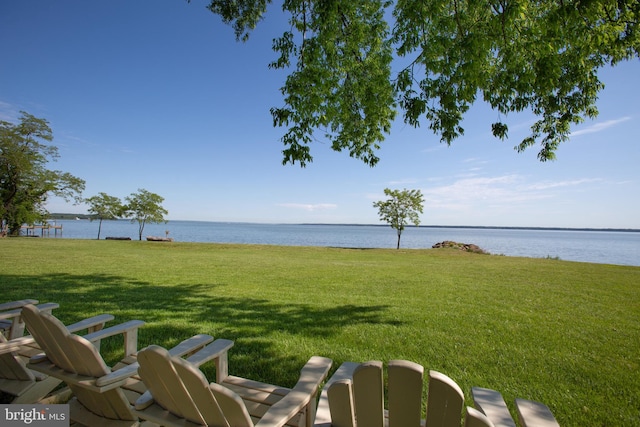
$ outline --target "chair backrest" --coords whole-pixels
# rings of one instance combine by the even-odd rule
[[[177,417],[202,425],[249,427],[254,426],[244,404],[240,398],[230,390],[216,383],[209,384],[204,374],[194,365],[180,357],[172,357],[166,349],[153,345],[138,352],[139,374],[156,403]]]
[[[42,312],[32,305],[28,305],[23,308],[23,316],[31,333],[51,361],[57,366],[70,373],[95,377],[100,377],[111,372],[110,368],[106,365],[102,357],[94,346],[83,337],[70,333],[62,322],[54,316],[48,313]]]
[[[58,376],[64,381],[66,376],[81,375],[97,379],[111,372],[98,351],[91,342],[80,336],[70,333],[62,322],[54,316],[48,313],[42,312],[32,305],[26,305],[21,312],[30,332],[45,353],[47,358],[55,365],[65,371]],[[93,413],[105,418],[127,420],[135,420],[131,405],[121,389],[117,388],[101,392],[76,385],[71,382],[66,382],[80,403]]]
[[[336,381],[328,390],[328,397],[333,427],[385,427],[383,368],[382,362],[376,361],[362,363],[354,370],[352,379]],[[422,392],[424,369],[421,365],[408,361],[397,360],[389,362],[388,375],[388,427],[417,427],[421,426]],[[432,370],[429,374],[429,389],[428,393],[426,426],[446,427],[451,426],[460,426],[464,397],[460,387],[448,377]]]

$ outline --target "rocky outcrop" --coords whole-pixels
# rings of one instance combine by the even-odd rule
[[[452,248],[468,252],[483,254],[490,254],[475,244],[471,244],[461,243],[450,241],[443,241],[433,245],[432,248]]]

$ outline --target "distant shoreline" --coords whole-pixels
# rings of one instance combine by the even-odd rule
[[[579,228],[557,227],[544,227],[522,226],[476,226],[454,225],[419,225],[418,228],[439,228],[462,229],[493,229],[516,230],[530,230],[541,231],[545,230],[550,231],[591,231],[614,232],[640,232],[640,229],[610,228]],[[299,225],[319,225],[342,226],[371,226],[390,227],[386,224],[339,224],[317,223],[303,223]],[[411,225],[407,225],[406,228],[414,228],[417,226]]]
[[[640,232],[640,229],[624,228],[581,228],[559,227],[545,227],[523,226],[479,226],[457,225],[419,225],[418,228],[440,228],[463,229],[493,229],[516,230],[553,231],[578,231],[623,232]],[[78,219],[85,220],[92,219],[92,215],[82,214],[52,213],[48,218],[52,220],[73,220]],[[342,224],[336,223],[291,223],[290,225],[340,226],[346,226],[389,227],[389,224],[364,224],[346,223]],[[169,220],[169,222],[173,221],[233,223],[232,221],[212,221],[190,220]],[[252,224],[252,222],[247,222],[239,221],[238,224]],[[408,229],[416,226],[411,225],[407,225]],[[274,225],[279,225],[283,223],[274,223]],[[267,223],[254,223],[257,224],[269,224]]]

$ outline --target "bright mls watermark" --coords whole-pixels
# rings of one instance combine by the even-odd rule
[[[0,406],[0,426],[5,427],[23,426],[46,427],[69,427],[69,404],[53,404],[49,405],[35,404],[4,404]]]

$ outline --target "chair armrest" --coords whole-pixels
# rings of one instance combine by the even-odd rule
[[[217,339],[212,343],[196,353],[186,359],[188,361],[196,366],[200,366],[205,363],[211,360],[218,358],[224,354],[228,352],[228,350],[234,346],[234,342],[232,340],[222,339]]]
[[[520,423],[524,427],[532,427],[536,426],[543,427],[559,427],[559,424],[549,408],[542,403],[525,399],[517,398],[515,401]]]
[[[91,342],[126,332],[137,329],[144,325],[145,322],[138,320],[132,320],[127,322],[109,327],[96,332],[85,335],[84,334],[84,338]]]
[[[169,350],[170,355],[180,357],[201,351],[208,344],[212,342],[214,338],[210,335],[204,334],[198,334],[181,342],[181,343]]]
[[[132,364],[112,372],[101,377],[95,380],[96,386],[100,387],[104,387],[117,382],[121,381],[130,377],[136,374],[140,365],[136,362]]]
[[[214,337],[204,334],[199,334],[185,340],[168,351],[173,356],[183,356],[184,354],[188,354],[212,341]],[[96,386],[101,387],[123,380],[137,373],[140,363],[136,362],[96,379]]]
[[[31,364],[37,364],[41,363],[45,361],[50,362],[45,353],[41,353],[34,355],[30,358],[28,363]]]
[[[137,352],[137,333],[139,328],[143,326],[145,322],[138,320],[132,320],[121,324],[116,325],[85,335],[84,338],[91,342],[98,342],[104,338],[120,334],[124,334],[125,356],[128,356]]]
[[[0,304],[0,311],[10,310],[23,307],[24,306],[30,304],[38,304],[38,300],[30,299],[26,299],[24,300],[20,300],[8,302]]]
[[[254,427],[280,427],[285,425],[292,417],[306,406],[314,399],[320,387],[321,383],[325,380],[332,365],[332,360],[327,358],[317,356],[313,356],[302,369],[300,377],[297,383],[286,396],[269,408],[269,409]]]
[[[83,330],[87,329],[89,334],[97,331],[102,330],[106,322],[114,320],[114,316],[110,314],[101,314],[103,315],[94,316],[80,321],[70,325],[66,326],[69,331],[73,333]]]
[[[101,330],[106,322],[113,320],[114,316],[107,314],[103,314],[89,318],[88,318],[74,324],[67,326],[68,331],[74,333],[86,329],[91,333]],[[9,343],[19,346],[24,346],[32,344],[35,342],[35,337],[28,335],[12,339]]]
[[[12,309],[7,311],[0,312],[0,319],[13,319],[19,317],[21,314],[22,310],[21,308]],[[59,308],[59,304],[55,303],[43,303],[45,304],[40,304],[36,306],[40,311],[50,312],[54,309]]]
[[[155,401],[155,400],[150,392],[151,391],[146,391],[135,401],[134,406],[136,411],[137,410],[141,411],[147,408],[152,405]]]
[[[43,354],[32,357],[26,367],[34,370],[59,379],[70,385],[74,385],[100,393],[122,386],[127,379],[137,373],[137,366],[133,369],[124,368],[103,376],[96,380],[96,377],[71,373],[55,365]],[[98,381],[107,377],[109,380],[99,384]]]
[[[10,353],[10,352],[19,350],[18,346],[10,342],[2,342],[4,343],[0,343],[0,354]]]
[[[234,345],[234,341],[223,339],[218,339],[186,360],[197,366],[199,366],[211,360],[215,360],[216,378],[216,383],[221,384],[228,376],[228,350]]]

